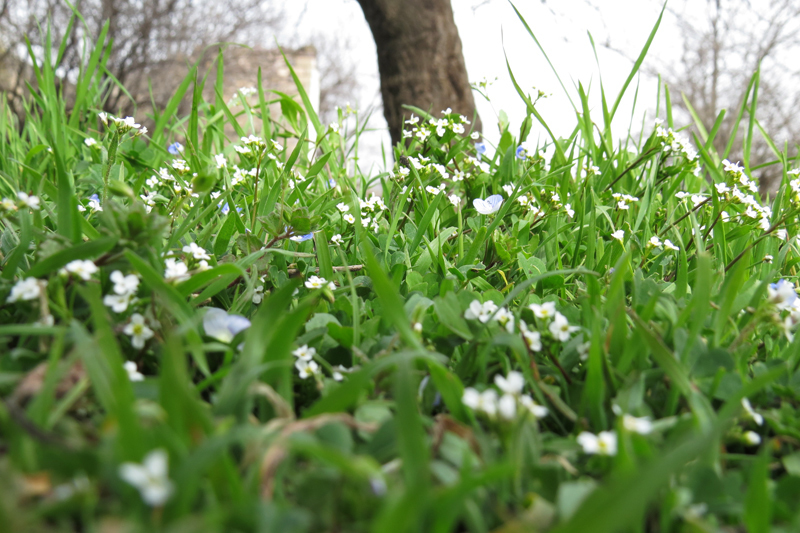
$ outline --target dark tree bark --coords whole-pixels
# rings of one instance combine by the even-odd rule
[[[358,0],[372,32],[377,48],[384,112],[388,124],[393,145],[400,142],[404,115],[411,114],[401,106],[406,104],[429,110],[435,115],[448,107],[474,121],[475,129],[480,130],[480,123],[466,71],[461,42],[455,22],[450,0]]]

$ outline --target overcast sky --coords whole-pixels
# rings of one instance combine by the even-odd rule
[[[601,10],[591,7],[586,0],[517,0],[515,4],[525,18],[557,69],[572,99],[580,106],[576,88],[579,81],[586,87],[591,87],[590,97],[597,121],[602,117],[599,102],[599,73],[587,32],[591,32],[596,42],[607,98],[613,101],[657,19],[661,6],[656,0],[600,0]],[[525,107],[512,85],[504,60],[504,49],[518,83],[525,90],[535,94],[533,86],[551,95],[536,106],[556,135],[568,135],[576,124],[571,104],[540,51],[506,0],[452,0],[456,23],[461,37],[468,74],[471,81],[497,78],[489,93],[491,104],[476,94],[476,100],[484,125],[484,137],[492,143],[499,138],[495,114],[503,109],[510,118],[512,131],[517,131],[525,115]],[[296,0],[283,0],[289,15],[301,18],[298,31],[336,36],[346,35],[350,41],[362,88],[358,103],[363,107],[379,101],[379,82],[375,46],[368,26],[356,0],[307,0],[305,8]],[[647,65],[657,70],[659,62],[673,58],[678,51],[676,27],[668,14],[653,44]],[[651,76],[642,76],[635,122],[641,124],[642,113],[655,110],[656,82]],[[635,79],[614,121],[616,135],[624,135],[628,128],[635,85]],[[389,145],[388,133],[376,133],[369,141],[370,149],[380,154],[380,142]],[[374,121],[376,128],[385,128],[385,122],[380,118]],[[614,49],[601,45],[609,41]]]

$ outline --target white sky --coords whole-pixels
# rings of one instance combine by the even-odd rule
[[[657,19],[661,4],[656,0],[596,0],[603,6],[599,12],[584,0],[517,0],[515,4],[525,18],[557,69],[576,106],[580,106],[577,88],[579,80],[586,89],[589,85],[594,122],[602,121],[598,70],[587,32],[591,32],[596,44],[607,97],[611,105]],[[552,96],[540,101],[537,108],[557,136],[567,136],[577,124],[571,106],[542,54],[506,0],[451,0],[463,47],[468,74],[471,81],[498,78],[489,91],[491,104],[476,94],[476,101],[484,126],[484,137],[493,144],[499,137],[495,111],[504,110],[510,118],[512,132],[518,132],[520,123],[525,117],[525,106],[512,85],[504,60],[504,47],[518,84],[527,92],[535,93],[533,86]],[[287,13],[302,17],[298,31],[335,36],[345,36],[350,40],[362,88],[358,103],[363,108],[380,100],[376,49],[370,31],[356,0],[283,0]],[[637,80],[641,83],[634,124],[641,124],[643,112],[655,110],[656,82],[651,76],[644,75],[633,81],[614,121],[614,130],[617,135],[625,135],[631,116],[631,106]],[[659,60],[675,58],[677,30],[669,14],[665,18],[644,65],[656,70]],[[379,159],[381,142],[389,147],[388,132],[375,132],[365,141],[375,162]],[[377,117],[375,128],[385,128],[383,117]],[[601,46],[608,40],[621,53]],[[535,141],[536,134],[528,139]]]

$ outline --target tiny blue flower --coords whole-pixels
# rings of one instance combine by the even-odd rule
[[[177,155],[181,152],[183,151],[183,147],[179,142],[175,142],[167,147],[168,151],[168,152],[173,155]]]
[[[475,143],[475,147],[479,155],[485,153],[487,149],[486,144],[482,142],[478,142],[480,143]]]
[[[313,237],[313,233],[308,233],[310,234],[299,236],[293,236],[289,239],[295,242],[303,242],[308,240],[312,238]]]
[[[336,186],[336,182],[333,178],[329,178],[328,183],[330,188],[334,188]]]
[[[523,159],[527,158],[527,150],[521,145],[517,147],[516,152],[516,157],[519,159]]]
[[[95,192],[90,198],[90,200],[97,202],[101,201],[100,200],[99,197]]]
[[[227,215],[229,212],[230,210],[229,205],[227,202],[222,206],[221,211],[223,215]]]

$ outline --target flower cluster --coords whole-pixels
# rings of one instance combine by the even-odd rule
[[[698,176],[701,170],[698,153],[690,143],[687,137],[674,131],[670,128],[666,129],[661,126],[661,120],[657,118],[656,138],[660,140],[662,149],[669,155],[683,159],[689,166],[694,175]]]
[[[548,415],[548,409],[534,401],[531,396],[522,394],[525,384],[523,375],[516,371],[510,371],[506,377],[497,374],[493,380],[497,389],[489,388],[482,392],[470,387],[465,389],[462,396],[462,401],[465,406],[485,414],[492,420],[498,416],[505,420],[515,420],[519,413],[530,413],[534,418],[539,419]],[[502,395],[498,394],[499,390]]]
[[[442,111],[444,117],[439,119],[430,118],[427,122],[421,121],[419,117],[413,115],[404,122],[410,128],[404,128],[403,134],[403,138],[415,138],[420,142],[424,143],[433,135],[441,139],[450,131],[457,135],[462,135],[465,131],[465,125],[469,125],[470,121],[463,115],[454,114],[449,107],[448,109]]]
[[[135,122],[134,118],[130,116],[123,118],[117,117],[101,111],[98,116],[105,126],[113,128],[118,133],[121,135],[133,130],[135,131],[135,135],[143,135],[147,133],[148,129]]]
[[[40,200],[37,196],[29,195],[24,192],[17,192],[17,201],[4,197],[0,202],[0,212],[6,211],[11,212],[16,211],[20,208],[28,208],[37,212],[40,208]]]
[[[115,270],[110,274],[110,279],[113,284],[113,290],[111,294],[104,296],[103,302],[106,306],[111,308],[115,313],[121,313],[125,311],[130,304],[134,302],[140,281],[137,275],[133,274],[124,275],[121,271]]]

